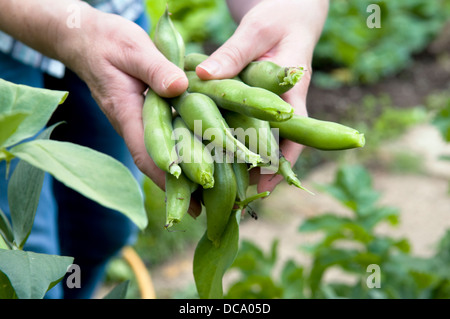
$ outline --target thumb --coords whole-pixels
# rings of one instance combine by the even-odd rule
[[[163,97],[172,97],[177,96],[184,92],[188,86],[188,81],[184,71],[168,60],[156,47],[150,39],[144,39],[139,47],[127,52],[129,58],[125,59],[115,59],[113,63],[120,70],[140,80],[148,85],[159,95]]]
[[[196,71],[197,75],[203,80],[227,78],[231,78],[237,75],[247,64],[263,55],[275,45],[277,37],[275,32],[266,32],[267,27],[260,23],[250,23],[243,21],[232,36],[207,59],[197,66]]]

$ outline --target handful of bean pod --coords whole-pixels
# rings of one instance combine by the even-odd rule
[[[206,216],[206,230],[196,249],[194,257],[194,276],[200,298],[222,298],[222,276],[235,258],[238,248],[238,227],[241,214],[253,200],[269,196],[269,192],[249,195],[249,169],[259,167],[268,173],[282,175],[287,183],[309,192],[301,183],[292,169],[292,164],[283,155],[279,148],[278,138],[285,138],[306,146],[322,150],[341,150],[363,147],[365,143],[364,135],[353,128],[332,122],[296,115],[292,106],[279,96],[291,89],[302,77],[304,70],[300,67],[284,67],[268,61],[252,61],[236,78],[217,80],[201,80],[195,73],[195,67],[209,56],[198,53],[185,54],[185,44],[172,22],[167,8],[157,23],[153,40],[156,46],[167,59],[184,70],[190,83],[187,91],[175,98],[169,99],[161,97],[149,88],[143,106],[144,138],[147,151],[158,167],[166,172],[166,218],[165,228],[169,228],[180,222],[187,213],[192,195],[196,194],[204,208]]]

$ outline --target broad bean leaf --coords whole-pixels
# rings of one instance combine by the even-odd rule
[[[372,186],[372,181],[370,173],[363,167],[358,165],[345,165],[340,167],[336,175],[335,181],[332,184],[323,186],[322,188],[333,196],[343,204],[348,207],[358,215],[363,216],[369,214],[371,211],[375,202],[379,199],[379,193],[374,190]]]
[[[283,297],[283,287],[274,282],[274,280],[269,276],[263,275],[258,273],[258,274],[249,275],[243,281],[239,281],[232,285],[229,290],[226,297],[228,299],[279,299]]]
[[[271,276],[277,260],[277,251],[279,243],[279,239],[274,239],[272,243],[270,251],[266,254],[263,250],[254,243],[248,240],[243,240],[240,245],[239,252],[232,265],[231,266],[232,268],[236,268],[245,276],[249,276],[256,273],[266,276]]]
[[[283,288],[283,299],[295,299],[306,298],[304,292],[306,279],[304,275],[304,268],[298,265],[297,265],[295,261],[290,259],[286,261],[283,267],[281,274],[281,285]]]
[[[233,262],[238,252],[239,240],[239,224],[241,211],[237,210],[232,213],[219,245],[215,246],[208,238],[206,232],[198,243],[194,253],[193,268],[194,278],[198,294],[201,299],[219,299],[223,298],[223,287],[222,282],[224,274]]]
[[[26,119],[29,114],[24,112],[15,112],[3,113],[3,110],[0,114],[0,146],[1,148],[10,137],[15,133],[22,122]]]
[[[72,143],[49,140],[35,140],[20,144],[10,149],[12,154],[34,166],[49,173],[70,188],[106,207],[119,211],[131,219],[141,230],[147,226],[147,218],[140,186],[129,170],[123,164],[109,156],[89,148]]]
[[[17,129],[2,143],[4,147],[11,146],[25,139],[34,136],[44,127],[59,104],[63,103],[69,92],[44,89],[40,88],[35,88],[23,85],[19,85],[0,79],[0,114],[17,113],[27,114],[30,115],[23,119]]]
[[[10,209],[12,222],[13,239],[17,246],[22,249],[31,231],[39,201],[40,196],[45,174],[44,171],[24,161],[20,160],[13,173],[8,184],[8,201]],[[42,132],[36,139],[48,139],[52,131],[59,123],[56,123]]]
[[[6,276],[0,276],[0,287],[9,287],[10,284],[19,299],[40,299],[44,297],[45,293],[63,278],[68,268],[73,263],[73,257],[68,257],[36,253],[19,250],[6,250],[0,249],[0,271]]]
[[[312,217],[306,220],[299,226],[298,230],[301,232],[311,232],[320,231],[333,232],[340,229],[345,225],[351,223],[352,221],[351,219],[346,217],[338,216],[334,214],[322,214],[324,215],[316,216]]]

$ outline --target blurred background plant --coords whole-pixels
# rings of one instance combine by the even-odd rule
[[[450,298],[450,275],[449,271],[450,231],[445,232],[429,257],[416,257],[409,239],[378,234],[375,230],[380,224],[388,224],[394,229],[402,220],[403,213],[400,208],[379,204],[380,192],[376,191],[372,183],[374,170],[382,170],[394,174],[426,174],[422,154],[401,148],[390,151],[389,156],[382,150],[385,144],[398,139],[419,124],[435,127],[444,141],[450,141],[450,2],[445,0],[410,0],[388,1],[366,0],[332,0],[330,4],[329,16],[315,51],[313,63],[314,74],[308,95],[308,109],[311,117],[335,121],[357,128],[366,134],[366,145],[362,151],[324,152],[306,148],[295,165],[295,169],[300,178],[305,179],[311,171],[323,164],[336,163],[336,174],[333,182],[319,187],[320,196],[332,195],[348,212],[345,218],[330,211],[305,219],[298,228],[299,233],[322,232],[323,238],[301,249],[311,257],[311,264],[307,265],[291,259],[284,262],[280,271],[275,271],[279,264],[279,240],[274,240],[268,253],[254,241],[242,240],[240,251],[232,269],[237,275],[226,291],[228,298]],[[162,226],[164,222],[164,193],[148,179],[144,179],[143,190],[147,199],[146,205],[149,215],[149,227],[140,237],[135,247],[151,271],[194,246],[204,230],[204,214],[195,220],[189,217],[184,219],[174,232],[168,233]],[[187,44],[187,52],[211,53],[232,35],[237,26],[229,14],[224,0],[168,0],[168,5],[172,20]],[[119,258],[110,265],[109,280],[114,282],[132,278],[129,298],[139,297],[130,268]],[[377,264],[381,269],[381,289],[370,289],[367,285],[367,264]],[[147,12],[154,26],[166,7],[165,0],[147,0]],[[381,28],[369,28],[366,23],[368,4],[378,4],[381,9]],[[353,280],[349,282],[337,282],[325,280],[324,275],[329,269],[337,267]],[[164,297],[175,298],[196,298],[195,288],[192,283]],[[450,160],[450,154],[440,154],[443,162]],[[352,167],[348,163],[359,163]]]

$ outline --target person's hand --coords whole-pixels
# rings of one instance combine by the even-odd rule
[[[306,97],[312,73],[311,66],[313,51],[321,32],[328,11],[328,1],[322,0],[310,0],[298,1],[286,0],[270,1],[266,0],[257,4],[244,15],[234,34],[206,60],[197,67],[196,72],[199,77],[205,80],[212,79],[233,78],[250,62],[254,60],[269,60],[283,66],[301,66],[306,69],[305,74],[299,82],[289,91],[282,95],[283,99],[294,107],[296,114],[307,116]],[[253,169],[252,174],[253,183],[257,183],[258,192],[273,191],[276,186],[283,178],[279,175],[260,174]],[[288,140],[280,140],[280,148],[282,153],[292,164],[296,162],[302,150],[303,146]],[[232,13],[239,12],[239,5],[244,6],[243,1],[229,1]]]
[[[165,58],[157,49],[145,31],[137,25],[117,15],[107,14],[88,8],[81,22],[82,27],[77,30],[65,30],[79,33],[68,37],[70,43],[67,47],[64,39],[59,53],[66,65],[70,68],[86,82],[95,100],[119,134],[123,137],[138,168],[164,190],[165,186],[165,173],[158,168],[147,152],[144,143],[144,133],[142,117],[142,108],[144,100],[144,92],[149,86],[162,97],[174,97],[184,92],[187,88],[188,82],[184,72]],[[190,214],[195,217],[201,212],[201,206],[197,201],[191,200]]]

